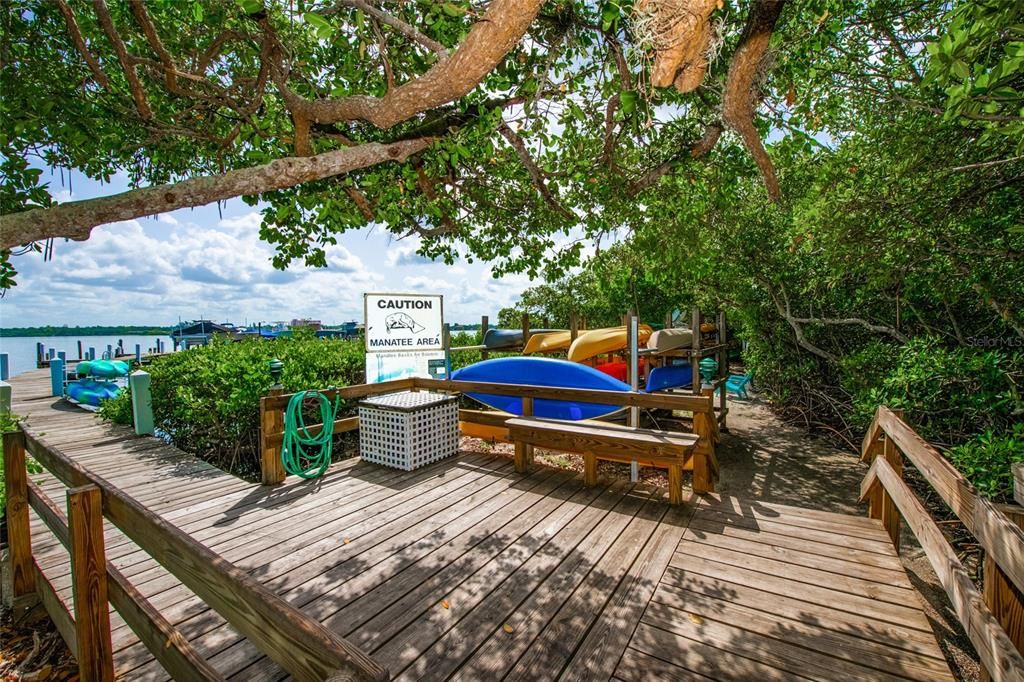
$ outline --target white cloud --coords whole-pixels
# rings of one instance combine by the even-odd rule
[[[230,230],[242,232],[257,232],[262,222],[262,215],[257,211],[251,211],[242,215],[238,216],[221,219],[218,223],[219,227],[226,228]]]
[[[160,222],[171,225],[178,225],[179,221],[174,216],[169,213],[163,213],[158,216],[157,219]]]

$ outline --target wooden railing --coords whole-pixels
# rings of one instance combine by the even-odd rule
[[[861,500],[869,502],[869,516],[880,519],[898,548],[901,518],[918,539],[967,634],[978,653],[986,675],[992,680],[1024,680],[1024,659],[1019,652],[1024,639],[1024,531],[1002,511],[979,493],[940,453],[921,438],[896,412],[883,406],[878,408],[862,446],[862,460],[872,464],[861,486]],[[903,456],[915,467],[956,515],[985,551],[984,594],[980,592],[937,524],[903,479]]]
[[[687,411],[693,413],[693,432],[701,437],[694,451],[694,489],[714,491],[719,472],[715,448],[719,435],[712,396],[669,393],[639,393],[512,384],[419,378],[407,379],[319,391],[332,400],[337,396],[347,400],[405,390],[431,390],[445,392],[475,392],[533,399],[561,400],[639,408]],[[279,392],[261,398],[261,470],[263,484],[276,484],[285,480],[280,451],[283,435],[284,411],[292,395]],[[508,417],[497,412],[474,410],[460,410],[460,420],[491,426],[501,426]],[[344,417],[335,420],[335,433],[358,429],[358,417]],[[317,433],[317,427],[311,427],[310,432]]]
[[[103,522],[105,517],[296,680],[323,680],[334,676],[363,680],[387,680],[389,672],[356,647],[287,603],[244,571],[201,544],[118,488],[46,444],[29,426],[21,425],[19,430],[3,436],[13,598],[16,604],[28,604],[38,597],[78,661],[82,681],[115,679],[108,601],[174,679],[221,680],[222,676],[193,649],[185,637],[105,557]],[[74,609],[70,613],[33,557],[29,516],[31,507],[70,553]],[[67,515],[36,485],[27,479],[26,452],[67,486]]]

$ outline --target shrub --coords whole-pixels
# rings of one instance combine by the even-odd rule
[[[259,400],[273,384],[268,368],[269,361],[276,357],[284,363],[281,382],[286,392],[355,384],[364,382],[364,353],[361,341],[323,340],[308,334],[300,334],[290,338],[235,342],[216,340],[206,346],[158,358],[147,369],[152,377],[151,391],[156,428],[176,446],[221,468],[254,479],[259,474]],[[126,390],[117,399],[105,402],[99,412],[104,418],[121,423],[131,423],[130,395]]]
[[[879,404],[904,410],[907,419],[923,437],[947,444],[958,443],[985,431],[1001,431],[1007,429],[1024,414],[1024,406],[1017,388],[1024,379],[1024,354],[966,347],[947,347],[935,338],[916,338],[899,349],[877,356],[875,370],[880,376],[855,390],[853,397],[856,422],[865,427]]]
[[[981,494],[999,501],[1010,502],[1013,495],[1013,478],[1011,464],[1024,462],[1024,423],[1017,423],[1009,430],[999,433],[990,430],[963,444],[952,448],[947,455],[950,460],[975,486]]]

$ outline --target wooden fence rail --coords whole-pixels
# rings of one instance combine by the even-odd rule
[[[985,677],[995,680],[1024,680],[1024,659],[1020,652],[1024,639],[1021,624],[1024,619],[1024,531],[973,487],[940,453],[921,438],[896,412],[882,405],[877,411],[862,445],[862,460],[872,464],[861,486],[861,500],[869,502],[869,515],[882,521],[894,542],[898,543],[900,521],[905,521],[922,546],[982,662]],[[980,592],[934,520],[902,478],[902,457],[913,464],[978,541],[985,552],[985,593]]]
[[[482,393],[519,397],[526,401],[538,399],[563,400],[649,409],[661,409],[693,412],[693,432],[701,437],[693,455],[708,465],[694,468],[695,486],[712,492],[720,471],[714,449],[719,437],[713,396],[672,393],[640,393],[483,382],[473,382],[445,379],[408,378],[374,384],[364,384],[318,391],[330,399],[337,397],[348,400],[405,390],[430,390],[454,393]],[[266,484],[277,484],[286,480],[281,460],[281,447],[283,435],[284,411],[292,395],[278,391],[262,398],[260,406],[261,421],[260,442],[262,482]],[[460,410],[460,420],[490,426],[502,426],[509,415],[493,411],[479,410]],[[334,422],[335,432],[358,430],[358,417],[341,417]],[[318,433],[318,427],[310,427],[311,433]]]
[[[108,600],[174,679],[221,680],[220,675],[105,557],[103,538],[104,517],[202,599],[238,631],[297,680],[323,680],[337,676],[354,680],[387,680],[389,672],[355,646],[291,606],[244,571],[208,549],[116,487],[43,442],[31,428],[22,424],[17,432],[4,434],[4,461],[14,598],[24,604],[35,595],[40,599],[78,661],[82,681],[115,679],[111,647]],[[28,512],[30,506],[71,554],[74,614],[70,614],[33,559]],[[68,487],[68,516],[29,479],[24,465],[27,452]]]

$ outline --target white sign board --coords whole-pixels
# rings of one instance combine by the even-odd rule
[[[429,359],[444,359],[443,334],[443,297],[439,295],[368,293],[364,296],[365,341],[366,345],[366,382],[373,383],[412,376],[428,376]]]

